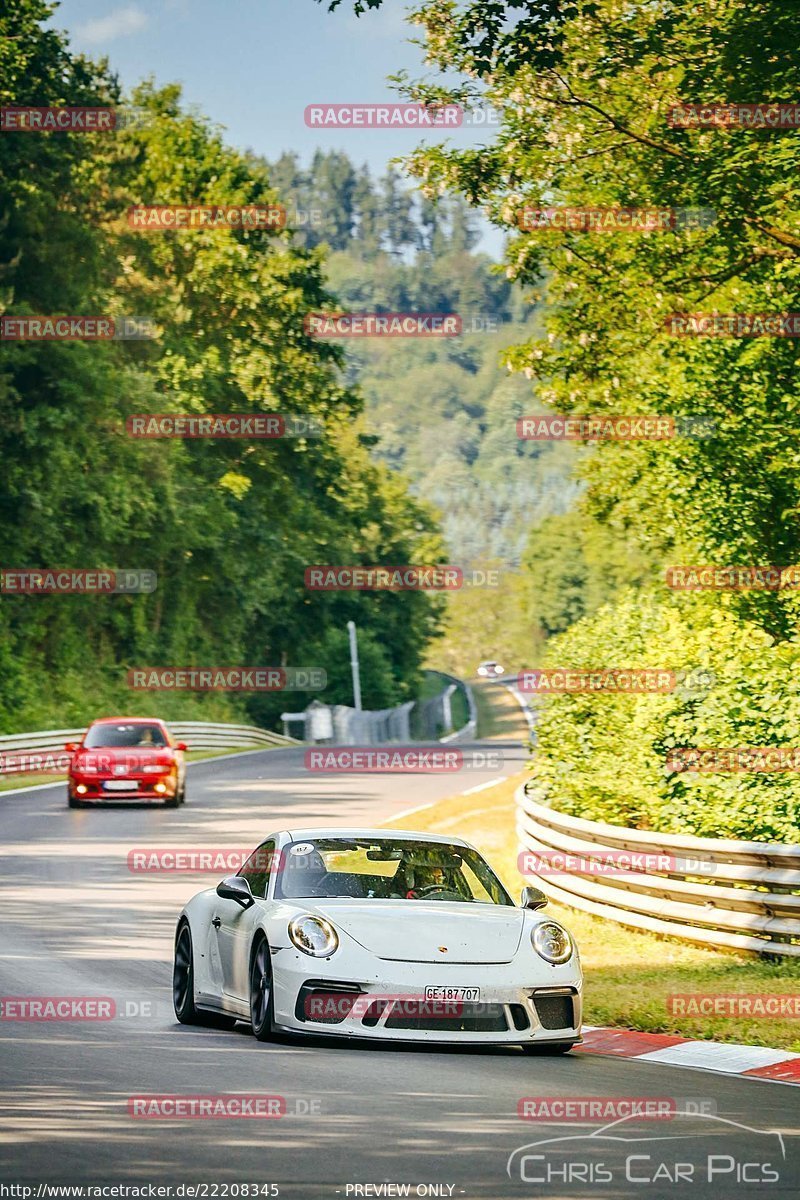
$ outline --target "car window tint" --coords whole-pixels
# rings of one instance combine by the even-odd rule
[[[239,876],[247,880],[253,896],[262,898],[266,896],[276,848],[274,840],[270,840],[258,847],[239,871]]]

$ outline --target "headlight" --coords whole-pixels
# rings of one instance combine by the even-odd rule
[[[312,916],[304,916],[293,919],[289,924],[288,931],[291,939],[295,946],[304,953],[316,957],[327,957],[334,953],[338,946],[339,942],[338,936],[333,926],[327,921],[321,918]]]
[[[141,767],[143,773],[158,773],[165,774],[169,772],[171,768],[167,765],[147,764]]]
[[[545,961],[556,965],[566,963],[573,954],[573,945],[571,937],[567,931],[554,921],[547,921],[539,924],[534,928],[531,934],[531,942],[534,949]]]

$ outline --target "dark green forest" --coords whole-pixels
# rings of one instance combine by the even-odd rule
[[[246,232],[212,229],[143,234],[128,227],[126,209],[139,203],[267,203],[279,200],[267,169],[226,146],[217,128],[183,108],[178,88],[145,86],[127,100],[145,120],[113,133],[4,134],[0,139],[0,265],[5,313],[145,315],[156,323],[157,338],[125,342],[3,342],[0,372],[1,564],[10,567],[145,568],[158,572],[158,587],[150,596],[2,596],[0,603],[0,727],[8,731],[73,725],[102,711],[156,709],[165,716],[239,715],[271,726],[287,697],[128,693],[124,673],[136,665],[318,665],[329,672],[327,699],[349,699],[346,620],[358,622],[367,706],[387,705],[414,696],[426,647],[440,622],[437,598],[418,594],[312,593],[302,583],[307,563],[441,562],[444,552],[433,513],[375,458],[363,417],[364,399],[345,379],[341,351],[305,336],[304,314],[333,306],[324,271],[324,251],[285,230]],[[117,105],[122,99],[108,69],[70,53],[61,34],[41,27],[49,8],[36,0],[11,0],[0,19],[0,94],[4,105]],[[323,424],[324,436],[281,440],[136,440],[125,435],[125,420],[134,412],[262,412],[309,415]]]

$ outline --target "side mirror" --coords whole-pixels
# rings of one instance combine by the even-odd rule
[[[71,742],[67,742],[64,747],[65,751],[72,753],[78,752],[79,747],[79,743]]]
[[[186,752],[188,749],[186,742],[178,742],[175,747],[176,750],[182,752]]]
[[[254,901],[248,882],[239,876],[234,875],[224,878],[217,886],[216,891],[217,895],[225,899],[231,899],[237,903],[244,909],[251,907]]]
[[[522,889],[520,904],[524,908],[535,910],[540,909],[547,905],[548,901],[547,896],[539,889],[531,886],[527,886]]]

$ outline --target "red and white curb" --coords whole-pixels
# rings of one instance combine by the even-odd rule
[[[682,1037],[632,1031],[614,1028],[589,1026],[583,1028],[583,1043],[575,1048],[577,1052],[633,1058],[641,1061],[693,1068],[800,1085],[800,1056],[792,1052],[756,1046],[687,1039]]]

